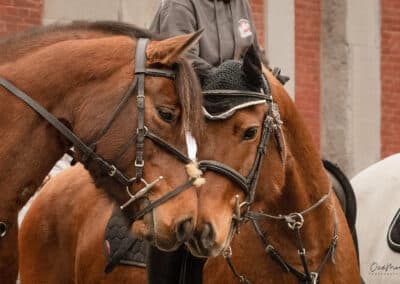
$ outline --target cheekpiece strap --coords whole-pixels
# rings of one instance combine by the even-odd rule
[[[137,78],[137,103],[138,115],[137,113],[138,121],[136,143],[136,157],[135,161],[136,177],[136,181],[140,182],[143,175],[144,161],[144,142],[146,131],[144,123],[145,109],[145,98],[144,85],[146,69],[146,63],[147,59],[146,54],[146,48],[148,43],[148,39],[140,38],[137,42],[135,62],[135,75]]]

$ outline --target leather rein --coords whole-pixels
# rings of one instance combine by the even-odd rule
[[[82,154],[81,161],[87,168],[89,161],[93,161],[98,165],[102,172],[115,180],[125,187],[130,199],[120,206],[121,211],[134,201],[143,197],[163,176],[148,184],[143,178],[144,158],[144,140],[147,138],[185,164],[192,162],[191,159],[151,131],[145,126],[144,119],[144,114],[145,110],[144,106],[145,100],[144,84],[145,76],[164,77],[173,80],[175,79],[175,72],[172,70],[146,68],[146,51],[148,39],[140,37],[137,41],[135,60],[134,80],[117,106],[105,126],[99,133],[94,141],[89,145],[84,142],[59,120],[37,102],[13,84],[0,76],[0,85],[13,95],[24,102],[41,116],[50,124]],[[96,146],[99,141],[108,131],[117,117],[135,92],[137,89],[137,103],[138,119],[136,133],[136,158],[134,163],[136,175],[132,178],[127,176],[119,169],[115,165],[113,161],[109,161],[100,156],[96,151]],[[153,202],[133,216],[128,216],[131,222],[142,217],[156,207],[167,201],[191,186],[195,179],[190,177],[187,182]],[[135,194],[131,193],[129,188],[134,182],[139,183],[143,183],[145,186]],[[0,222],[1,231],[0,238],[5,237],[7,230],[5,223]],[[126,146],[124,151],[120,156],[128,150]]]

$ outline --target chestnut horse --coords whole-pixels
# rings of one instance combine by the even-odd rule
[[[236,187],[221,187],[217,190],[205,187],[199,193],[199,202],[197,222],[194,237],[188,244],[191,253],[199,257],[224,256],[209,258],[204,269],[205,283],[226,283],[317,283],[360,283],[360,276],[354,244],[345,218],[331,185],[309,131],[284,88],[272,74],[264,69],[267,82],[263,82],[261,63],[255,54],[252,61],[254,68],[245,68],[238,62],[225,62],[219,67],[222,78],[240,73],[251,78],[253,87],[263,88],[273,96],[268,103],[246,109],[226,120],[207,123],[207,130],[217,135],[211,140],[218,141],[225,138],[224,151],[210,147],[209,156],[221,161],[234,168],[240,163],[244,166],[254,164],[252,171],[239,171],[240,175],[233,173],[239,181],[242,174],[247,183],[243,191],[238,191]],[[205,83],[205,90],[219,89],[219,85],[212,81]],[[241,129],[254,129],[243,133]],[[238,78],[231,78],[235,83]]]
[[[143,185],[141,181],[147,180],[154,185],[152,192],[155,196],[163,196],[184,183],[187,189],[177,200],[184,198],[185,202],[178,206],[168,203],[163,204],[151,218],[147,215],[141,223],[141,227],[147,238],[156,238],[168,248],[179,244],[174,228],[184,221],[188,232],[195,222],[197,201],[195,190],[188,182],[188,177],[182,162],[174,157],[177,151],[186,151],[185,131],[194,129],[193,136],[198,137],[201,126],[201,98],[196,76],[188,63],[181,57],[198,39],[199,33],[162,40],[143,41],[141,51],[135,38],[151,36],[148,32],[125,24],[104,22],[45,27],[12,36],[0,41],[0,127],[1,131],[0,162],[0,273],[1,284],[16,282],[18,269],[17,241],[18,237],[17,213],[37,189],[56,161],[73,145],[78,153],[75,157],[85,164],[98,186],[104,189],[108,196],[119,204],[125,203]],[[124,211],[127,216],[131,217],[138,204],[130,204]],[[52,113],[41,109],[31,99]],[[134,176],[136,171],[137,182],[127,176]],[[165,178],[155,184],[161,174]],[[16,96],[24,98],[31,106],[26,103]],[[62,135],[52,125],[61,129]],[[178,150],[172,152],[171,144]],[[83,205],[89,207],[95,205],[91,203]],[[151,142],[145,142],[150,135]]]

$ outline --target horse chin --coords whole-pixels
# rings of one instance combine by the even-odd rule
[[[160,250],[166,252],[170,252],[175,251],[179,248],[181,244],[177,242],[172,242],[168,239],[164,239],[160,238],[157,235],[157,237],[153,243],[152,244]]]
[[[151,243],[154,242],[154,235],[150,227],[147,223],[142,220],[138,220],[133,223],[132,228],[133,235],[138,238],[141,239],[145,240]]]
[[[132,227],[133,233],[137,238],[145,240],[151,244],[159,249],[159,250],[169,252],[177,250],[181,244],[181,243],[176,240],[176,238],[164,235],[157,232],[157,230],[154,230],[153,227],[148,225],[148,223],[142,220],[138,220],[133,223]]]

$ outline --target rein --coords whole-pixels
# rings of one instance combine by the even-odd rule
[[[24,92],[4,78],[0,77],[0,85],[7,90],[13,95],[24,102],[41,116],[56,129],[82,154],[81,162],[87,167],[90,160],[95,162],[105,174],[114,179],[126,188],[127,193],[130,198],[127,202],[120,206],[122,210],[134,201],[144,197],[151,188],[164,177],[160,177],[150,183],[146,182],[143,177],[144,159],[144,142],[146,137],[151,140],[160,147],[181,161],[186,164],[192,162],[187,156],[148,129],[145,125],[144,120],[144,100],[145,96],[144,87],[144,80],[146,75],[158,77],[164,77],[173,80],[175,79],[175,72],[171,70],[167,70],[150,68],[146,68],[146,50],[149,39],[141,38],[137,40],[135,59],[135,77],[122,99],[115,109],[110,118],[93,143],[89,146],[85,143],[52,114]],[[135,90],[137,90],[138,123],[136,133],[136,156],[134,164],[136,171],[135,177],[131,178],[127,176],[111,162],[108,161],[96,153],[96,145],[111,127],[113,123],[122,110],[133,95]],[[147,207],[130,218],[132,222],[138,218],[142,217],[156,207],[160,205],[191,186],[195,179],[190,177],[187,182],[153,202]],[[129,188],[134,182],[138,183],[142,183],[146,186],[140,190],[135,194],[131,194]],[[6,225],[1,231],[0,238],[3,237],[1,232],[6,231]],[[0,222],[1,226],[6,223]]]

